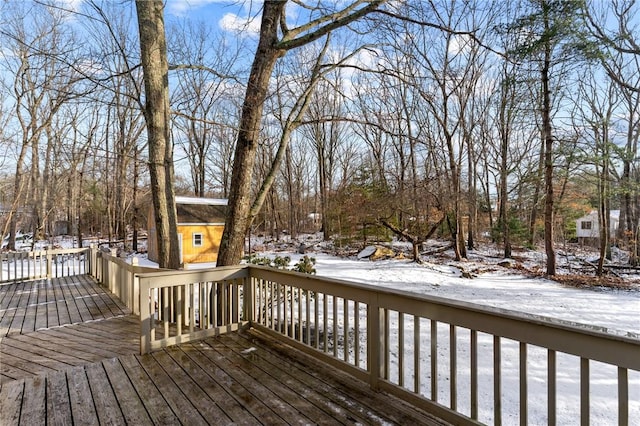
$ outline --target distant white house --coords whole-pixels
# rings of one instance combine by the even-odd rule
[[[581,243],[591,244],[599,242],[599,227],[598,214],[596,210],[593,210],[587,215],[576,220],[576,228],[578,240]],[[620,210],[610,210],[610,233],[612,237],[616,234],[619,224]]]

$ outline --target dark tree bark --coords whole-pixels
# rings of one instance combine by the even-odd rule
[[[179,250],[177,235],[175,200],[173,185],[174,176],[173,167],[173,148],[170,139],[170,114],[168,88],[168,66],[162,0],[136,0],[136,7],[140,38],[141,56],[144,75],[146,101],[145,106],[145,117],[147,125],[149,156],[149,166],[156,230],[158,253],[158,263],[161,268],[178,269],[180,265]]]
[[[401,229],[390,223],[384,219],[380,219],[380,223],[387,228],[400,237],[405,239],[412,243],[412,258],[414,262],[421,264],[423,262],[420,256],[420,247],[424,240],[418,236],[410,234],[408,231]]]
[[[544,144],[545,160],[545,217],[544,221],[545,227],[545,231],[546,273],[551,276],[556,275],[556,262],[554,244],[554,213],[553,158],[553,139],[551,121],[551,98],[549,85],[552,50],[551,42],[547,40],[544,45],[544,56],[541,71],[542,94],[543,98],[542,111],[543,140]],[[550,28],[548,12],[546,4],[542,4],[545,34],[549,34]]]

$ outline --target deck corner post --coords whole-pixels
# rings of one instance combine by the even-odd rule
[[[132,284],[131,293],[131,299],[133,304],[132,309],[132,313],[137,315],[140,314],[140,280],[138,275],[134,272],[132,272],[131,277]]]
[[[369,303],[367,309],[367,320],[368,324],[367,343],[367,347],[368,364],[370,378],[369,382],[372,389],[376,390],[380,390],[380,380],[384,377],[385,353],[384,328],[385,326],[385,312],[380,306],[376,295]]]

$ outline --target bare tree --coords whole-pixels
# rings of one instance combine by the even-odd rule
[[[409,48],[415,56],[420,68],[420,75],[413,76],[425,106],[429,108],[434,125],[433,141],[441,143],[440,148],[435,148],[443,153],[444,158],[446,182],[446,197],[447,223],[450,230],[456,260],[466,257],[465,238],[463,232],[463,189],[462,185],[463,157],[468,150],[467,141],[464,136],[464,116],[470,93],[466,88],[477,78],[472,61],[467,60],[465,50],[459,46],[469,43],[470,50],[475,51],[474,40],[465,40],[451,31],[443,33],[442,28],[457,28],[463,25],[466,14],[471,12],[468,4],[460,5],[452,2],[437,13],[439,28],[420,27],[415,31],[416,36],[412,37]],[[430,13],[428,8],[421,13]]]
[[[253,171],[260,133],[260,124],[262,119],[263,105],[267,94],[270,78],[276,61],[288,51],[313,42],[327,35],[332,31],[345,26],[374,11],[386,0],[353,1],[340,10],[324,13],[324,9],[307,6],[313,13],[309,22],[294,28],[289,28],[286,22],[285,5],[290,2],[266,0],[263,5],[261,26],[258,44],[250,74],[242,110],[236,146],[229,198],[229,210],[221,243],[217,265],[239,264],[244,246],[244,239],[249,223],[250,200]]]
[[[570,41],[573,36],[579,33],[577,26],[578,22],[577,18],[580,5],[579,1],[568,0],[564,1],[546,0],[532,1],[532,10],[517,20],[511,27],[523,36],[521,44],[516,48],[516,52],[524,58],[536,61],[539,66],[541,138],[543,142],[545,195],[544,222],[546,262],[546,275],[556,275],[556,260],[554,244],[554,204],[555,200],[554,191],[554,155],[553,110],[554,104],[551,79],[553,69],[566,62],[574,56],[567,54],[571,52],[564,47],[572,47]]]
[[[598,276],[602,276],[605,259],[610,257],[611,226],[610,221],[612,192],[611,187],[612,175],[611,171],[613,143],[611,133],[613,115],[619,101],[619,95],[612,81],[608,80],[603,87],[594,76],[593,70],[587,69],[580,80],[578,88],[578,94],[579,98],[575,104],[581,106],[574,116],[578,128],[585,127],[585,138],[589,138],[583,163],[592,163],[595,168],[598,202],[599,235],[600,255],[596,272]]]
[[[64,16],[55,9],[50,9],[45,6],[14,4],[13,13],[14,19],[2,31],[14,59],[15,68],[10,70],[14,77],[13,94],[15,116],[19,124],[20,146],[16,162],[14,186],[13,194],[14,198],[8,221],[9,233],[9,249],[15,249],[15,240],[18,224],[17,210],[24,203],[31,210],[34,238],[42,237],[45,233],[49,201],[49,186],[45,184],[50,162],[52,158],[55,140],[52,136],[51,126],[58,112],[64,104],[77,95],[74,91],[74,87],[79,77],[60,59],[68,55],[67,60],[73,62],[73,35],[65,26]],[[41,157],[41,144],[46,142],[43,159]],[[29,19],[36,19],[32,27]]]
[[[224,38],[215,36],[210,27],[201,22],[187,23],[173,29],[169,53],[176,78],[176,86],[172,93],[173,117],[173,136],[176,143],[184,152],[189,165],[194,195],[202,197],[207,195],[210,176],[216,172],[210,169],[208,163],[214,143],[224,143],[215,137],[220,128],[228,125],[224,122],[233,94],[228,88],[233,88],[236,81],[234,65],[238,60],[239,51],[232,50]]]

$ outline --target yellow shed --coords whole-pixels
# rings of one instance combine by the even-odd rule
[[[224,228],[227,205],[227,199],[219,199],[177,196],[176,200],[178,240],[180,245],[181,264],[216,262],[220,243]],[[148,259],[157,262],[157,245],[153,209],[151,209],[148,222]]]

